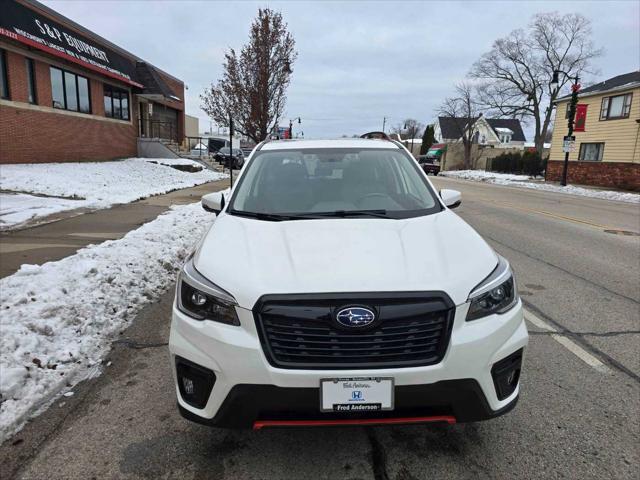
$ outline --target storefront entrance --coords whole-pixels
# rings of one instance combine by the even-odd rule
[[[139,134],[142,137],[155,138],[178,142],[178,111],[161,104],[141,101],[139,104]]]

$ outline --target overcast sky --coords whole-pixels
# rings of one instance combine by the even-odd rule
[[[200,131],[208,130],[208,118],[200,108],[199,94],[212,82],[220,77],[224,51],[230,47],[239,49],[247,41],[250,24],[259,6],[268,6],[281,11],[297,43],[299,57],[294,66],[284,124],[291,118],[300,116],[305,137],[332,137],[382,129],[383,116],[394,126],[409,117],[427,123],[432,121],[443,98],[452,93],[454,83],[464,78],[473,62],[490,47],[494,40],[528,24],[533,14],[546,11],[581,12],[592,20],[594,43],[606,51],[594,64],[601,72],[592,82],[640,69],[640,3],[636,0],[617,2],[506,2],[313,2],[200,2],[178,1],[54,1],[44,2],[64,15],[184,81],[188,88],[186,95],[186,113],[200,118]]]

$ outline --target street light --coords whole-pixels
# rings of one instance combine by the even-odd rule
[[[301,118],[299,117],[297,117],[292,120],[290,118],[289,123],[289,139],[293,139],[292,130],[293,123],[296,119],[298,124],[301,124]]]
[[[573,76],[561,70],[554,70],[552,79],[549,85],[552,93],[552,97],[559,87],[559,75],[564,74],[566,78],[573,80],[571,100],[569,105],[568,132],[568,142],[573,134],[576,109],[578,98],[578,92],[580,89],[579,78],[577,75]],[[569,149],[566,147],[561,183],[562,187],[567,185],[567,179],[569,160]]]

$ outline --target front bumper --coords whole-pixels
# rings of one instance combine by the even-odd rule
[[[440,166],[438,165],[424,164],[422,166],[423,171],[428,174],[433,174],[437,175],[440,171]]]
[[[379,419],[403,417],[451,416],[458,422],[485,420],[505,413],[515,406],[519,393],[519,384],[511,394],[500,400],[491,371],[495,364],[525,347],[529,340],[520,303],[504,314],[466,322],[467,304],[459,305],[456,309],[449,345],[443,361],[435,365],[405,368],[342,370],[292,370],[270,366],[263,352],[251,310],[236,308],[242,326],[231,326],[209,321],[194,320],[180,312],[174,305],[169,346],[179,408],[184,416],[197,422],[224,427],[252,427],[256,421],[300,419],[311,420],[354,418]],[[395,409],[390,412],[376,412],[357,414],[320,413],[319,392],[320,379],[335,377],[364,377],[368,376],[393,377],[395,381]],[[177,357],[214,372],[215,382],[203,408],[196,408],[184,401],[177,382],[176,365]]]

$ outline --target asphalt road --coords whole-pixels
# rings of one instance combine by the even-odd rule
[[[531,337],[523,374],[520,404],[509,415],[490,421],[468,425],[245,431],[211,429],[184,421],[176,411],[166,346],[171,292],[143,311],[114,347],[104,374],[75,388],[75,396],[61,400],[0,448],[1,478],[56,479],[162,478],[261,479],[389,479],[396,480],[465,478],[639,478],[640,466],[640,236],[605,233],[605,229],[640,232],[640,208],[636,205],[437,178],[437,187],[461,189],[464,203],[457,211],[514,265],[520,290],[527,307]]]

